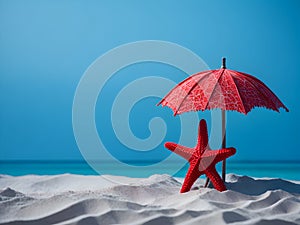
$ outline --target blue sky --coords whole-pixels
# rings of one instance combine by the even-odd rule
[[[224,1],[86,1],[33,1],[0,0],[0,160],[32,159],[41,160],[81,160],[82,156],[77,146],[72,129],[72,106],[75,90],[85,70],[97,58],[114,47],[134,41],[147,40],[162,40],[176,43],[190,49],[202,58],[210,68],[219,68],[221,57],[226,55],[228,68],[245,72],[256,76],[269,86],[290,110],[289,114],[282,110],[278,113],[263,109],[255,109],[245,116],[236,112],[228,112],[228,145],[238,148],[235,160],[300,160],[299,142],[300,134],[298,129],[300,110],[298,85],[300,84],[299,66],[300,38],[300,5],[298,0],[278,1],[274,0]],[[186,74],[169,66],[152,63],[127,67],[112,78],[99,97],[96,109],[96,123],[107,131],[101,134],[104,144],[110,148],[113,154],[117,155],[122,159],[159,159],[169,155],[161,143],[156,149],[144,154],[135,152],[123,146],[114,135],[109,119],[111,102],[116,94],[128,81],[152,74],[159,74],[178,82],[186,78]],[[131,111],[130,122],[133,131],[140,139],[149,136],[148,123],[152,116],[162,116],[168,125],[168,131],[164,141],[177,141],[180,130],[178,118],[173,118],[171,110],[154,106],[160,99],[148,98],[140,102]],[[199,113],[200,118],[208,113]]]

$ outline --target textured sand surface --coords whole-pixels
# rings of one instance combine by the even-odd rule
[[[179,193],[182,179],[176,179],[168,175],[154,175],[148,178],[134,178],[110,176],[87,176],[65,174],[52,176],[39,176],[31,175],[15,177],[0,174],[0,224],[28,224],[32,225],[55,224],[85,224],[89,225],[96,224],[127,224],[134,225],[139,224],[150,225],[189,224],[202,225],[216,224],[251,225],[279,225],[300,224],[300,182],[266,178],[258,179],[230,174],[227,177],[227,191],[221,193],[211,188],[201,188],[205,179],[199,179],[192,191],[184,194]]]

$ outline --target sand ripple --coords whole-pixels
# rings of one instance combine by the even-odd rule
[[[244,176],[239,176],[231,174],[227,176],[227,186],[229,190],[221,193],[211,188],[198,188],[184,194],[179,194],[182,179],[176,179],[167,175],[154,175],[145,179],[105,176],[85,176],[65,174],[53,176],[36,176],[32,175],[16,177],[0,175],[0,224],[28,224],[32,225],[55,224],[86,225],[100,224],[107,225],[111,224],[150,225],[169,225],[173,224],[194,225],[224,224],[243,225],[281,225],[300,224],[300,182],[277,179],[256,179]],[[201,186],[204,181],[200,179],[196,185]],[[111,181],[116,179],[121,182],[117,183]]]

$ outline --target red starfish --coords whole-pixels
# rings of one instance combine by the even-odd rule
[[[198,138],[198,142],[195,148],[190,148],[173,143],[169,142],[165,143],[165,147],[179,155],[189,161],[190,166],[186,176],[180,192],[183,193],[189,191],[194,183],[202,174],[206,174],[206,175],[211,181],[215,188],[219,191],[225,191],[226,189],[224,183],[215,168],[215,164],[235,154],[236,151],[235,148],[225,148],[217,150],[211,150],[208,144],[208,136],[206,120],[202,119],[199,124]]]

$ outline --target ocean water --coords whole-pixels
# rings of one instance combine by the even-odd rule
[[[90,175],[106,174],[117,175],[123,175],[133,177],[147,177],[153,174],[169,174],[178,177],[184,177],[188,169],[188,163],[175,173],[174,169],[176,166],[176,162],[172,163],[166,163],[161,166],[156,166],[150,169],[144,165],[151,165],[151,162],[128,162],[129,165],[133,165],[135,167],[129,166],[126,171],[115,168],[108,162],[99,162],[101,169],[101,173],[96,172],[91,166],[84,161],[0,161],[0,174],[6,174],[16,176],[31,174],[44,175],[51,175],[67,173],[75,174]],[[296,161],[286,162],[275,161],[265,162],[243,162],[227,162],[227,173],[234,173],[239,175],[243,175],[255,177],[261,177],[280,178],[294,180],[300,180],[300,162]],[[221,163],[219,163],[216,170],[221,171]]]

